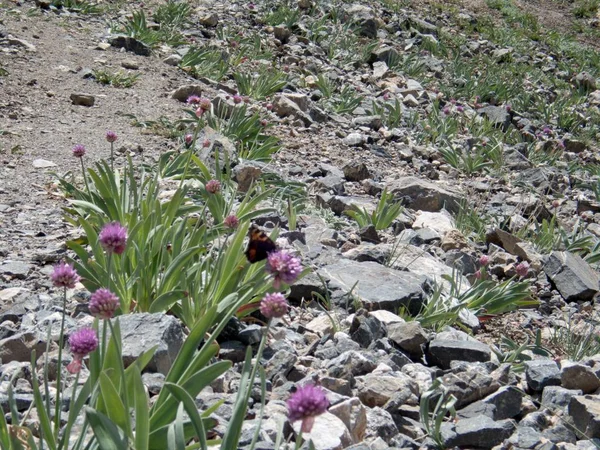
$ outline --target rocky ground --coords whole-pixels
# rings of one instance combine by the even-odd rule
[[[260,161],[237,160],[234,174],[239,185],[255,170],[297,190],[298,231],[292,230],[284,213],[258,218],[260,225],[277,225],[313,271],[292,287],[289,299],[296,305],[289,318],[277,326],[264,356],[269,391],[258,448],[271,449],[292,383],[318,380],[328,393],[330,411],[319,417],[310,436],[318,449],[463,448],[593,449],[600,445],[600,347],[596,295],[600,289],[597,264],[600,259],[600,160],[598,150],[600,56],[597,9],[592,2],[431,2],[313,3],[301,0],[296,4],[198,2],[181,28],[182,44],[117,38],[137,11],[156,12],[160,4],[101,2],[98,13],[81,7],[56,8],[57,3],[0,2],[0,158],[3,172],[0,183],[0,403],[8,413],[6,387],[13,374],[20,413],[28,410],[33,398],[26,375],[32,349],[46,350],[46,325],[58,317],[58,295],[48,277],[53,265],[68,254],[65,241],[82,233],[62,220],[66,200],[56,176],[81,169],[70,150],[76,143],[87,146],[87,164],[110,156],[105,131],[116,131],[117,164],[153,162],[166,151],[182,147],[186,101],[192,93],[232,107],[240,84],[233,74],[256,73],[266,80],[278,74],[286,81],[271,93],[250,89],[247,107],[265,119],[266,132],[280,139],[280,151]],[[124,355],[133,357],[156,342],[160,349],[143,378],[151,394],[157,393],[187,330],[172,315],[123,315]],[[456,399],[457,417],[441,425],[441,444],[435,442],[420,409],[430,392],[442,393],[433,381],[438,379]],[[221,434],[231,416],[239,375],[234,369],[196,398],[200,408],[218,398],[226,401],[215,413]],[[404,208],[387,227],[364,226],[343,213],[351,207],[373,211],[386,191]],[[246,345],[259,342],[260,326],[240,323],[220,339],[220,358],[242,362]],[[89,320],[79,305],[88,295],[81,285],[71,296],[68,331]],[[214,52],[199,64],[185,66],[186,53],[196,43]],[[131,76],[131,88],[99,84],[101,72]],[[260,400],[258,392],[252,402],[241,445],[249,445]],[[459,317],[445,321],[434,316],[468,300]],[[228,148],[226,137],[206,131],[210,140]]]

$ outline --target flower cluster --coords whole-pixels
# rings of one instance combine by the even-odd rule
[[[127,239],[127,229],[117,222],[113,222],[105,225],[102,229],[99,236],[100,243],[107,253],[121,254],[125,251]]]
[[[287,301],[283,294],[279,293],[273,293],[271,294],[266,294],[262,300],[260,304],[260,312],[268,319],[277,318],[281,318],[288,312],[289,306]]]
[[[211,194],[215,194],[219,192],[221,189],[221,183],[217,180],[212,179],[207,182],[205,186],[206,191]]]
[[[95,330],[88,328],[83,328],[70,335],[69,342],[70,348],[74,358],[72,362],[66,367],[70,373],[75,373],[79,372],[82,366],[83,357],[96,350],[99,342]]]
[[[112,143],[114,143],[116,140],[117,142],[118,137],[116,133],[112,131],[107,131],[106,134],[106,138],[107,142]]]
[[[329,402],[323,389],[312,384],[308,384],[298,388],[290,397],[287,402],[288,410],[288,415],[290,422],[294,422],[298,420],[302,420],[301,432],[310,432],[314,423],[315,417],[326,412],[329,405]]]
[[[300,259],[285,250],[278,250],[268,254],[266,266],[266,270],[274,277],[273,285],[275,289],[279,289],[282,283],[291,284],[298,278],[302,270]]]
[[[72,150],[73,156],[78,157],[76,158],[81,158],[85,155],[86,151],[86,150],[85,146],[81,144],[78,144],[74,146]]]
[[[109,290],[102,288],[92,294],[89,304],[89,310],[94,316],[100,319],[108,319],[112,318],[116,310],[120,305],[118,297]]]
[[[54,271],[51,275],[51,279],[55,287],[74,288],[76,284],[80,279],[73,265],[67,264],[66,262],[62,262],[54,267]]]

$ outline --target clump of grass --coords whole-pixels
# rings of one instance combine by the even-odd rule
[[[132,87],[136,83],[140,76],[139,74],[130,74],[119,71],[120,72],[110,72],[106,70],[93,70],[93,76],[96,81],[101,84],[108,85],[118,88],[127,88]]]
[[[572,11],[576,18],[591,18],[595,16],[598,12],[600,4],[600,0],[581,0],[576,2],[573,6]]]

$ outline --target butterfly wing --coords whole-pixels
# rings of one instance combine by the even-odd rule
[[[266,235],[266,233],[254,225],[252,225],[250,229],[249,236],[250,240],[245,255],[250,263],[255,263],[266,259],[269,253],[276,250],[277,248],[276,244]]]

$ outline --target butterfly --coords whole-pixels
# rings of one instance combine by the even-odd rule
[[[266,259],[269,253],[277,250],[277,246],[273,240],[268,237],[266,233],[253,224],[252,224],[249,231],[249,243],[245,255],[250,263],[255,263]]]

